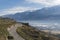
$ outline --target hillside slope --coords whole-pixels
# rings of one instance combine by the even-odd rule
[[[6,40],[6,38],[9,34],[7,30],[7,28],[16,23],[15,22],[13,19],[5,18],[0,18],[0,40]]]
[[[17,31],[17,33],[25,39],[28,40],[60,40],[59,38],[52,35],[49,35],[49,34],[42,31],[37,30],[34,28],[33,27],[24,25],[25,26],[19,27],[18,27],[16,31]]]
[[[28,11],[20,13],[18,13],[11,15],[13,14],[9,15],[5,15],[4,17],[7,17],[12,18],[16,20],[60,20],[60,6],[52,6],[54,7],[49,7],[43,8],[39,10],[33,11],[32,12]]]

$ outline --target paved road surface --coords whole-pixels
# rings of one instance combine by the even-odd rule
[[[13,26],[10,27],[12,28],[8,28],[8,31],[10,34],[11,35],[14,37],[14,40],[25,40],[20,36],[18,35],[16,31],[17,27],[21,27],[23,25],[21,24],[17,24]]]

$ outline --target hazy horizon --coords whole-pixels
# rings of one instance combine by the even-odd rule
[[[40,9],[46,7],[50,7],[60,5],[60,0],[0,0],[0,16],[3,15],[10,14],[14,14],[18,12],[22,12],[30,10],[35,10]]]

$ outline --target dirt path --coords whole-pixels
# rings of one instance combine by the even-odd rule
[[[10,27],[12,28],[8,28],[8,31],[10,34],[11,35],[14,37],[14,40],[25,40],[20,36],[18,35],[16,31],[17,27],[21,27],[23,25],[21,24],[17,24],[13,26]]]

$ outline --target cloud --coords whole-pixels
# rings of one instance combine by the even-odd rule
[[[37,3],[42,4],[47,6],[51,6],[60,5],[60,0],[26,0],[27,2],[32,3]]]
[[[26,7],[12,7],[14,8],[4,9],[0,11],[0,16],[3,15],[10,14],[14,14],[18,12],[30,11],[31,11],[39,9],[40,8],[36,8]]]

